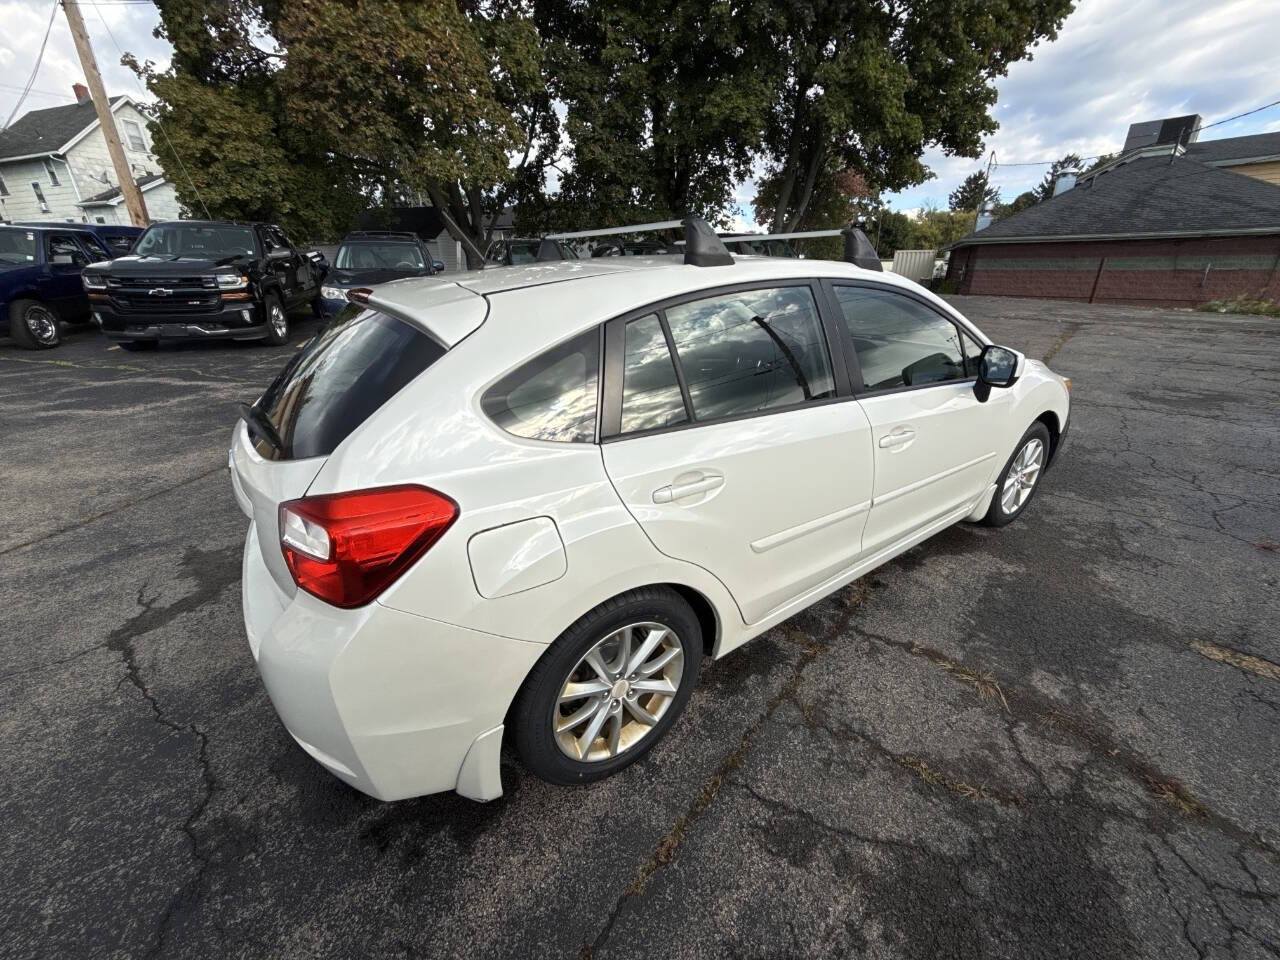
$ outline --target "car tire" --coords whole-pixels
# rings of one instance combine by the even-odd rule
[[[988,511],[982,522],[987,526],[1002,527],[1017,518],[1029,505],[1039,485],[1049,458],[1050,446],[1050,433],[1042,422],[1036,421],[1022,436],[996,482],[996,488]]]
[[[158,347],[158,340],[152,339],[145,339],[141,340],[124,340],[118,342],[118,346],[123,350],[132,352],[155,351]]]
[[[323,298],[318,294],[311,300],[310,305],[313,317],[317,319],[323,319],[324,313]]]
[[[56,311],[41,301],[29,299],[20,299],[11,303],[9,313],[9,330],[11,338],[22,348],[32,350],[49,349],[59,346],[61,342],[60,322]]]
[[[636,762],[658,743],[682,712],[697,681],[703,642],[699,620],[681,595],[668,588],[650,587],[629,591],[598,606],[578,620],[555,640],[530,672],[511,710],[515,747],[526,768],[545,781],[565,785],[586,783],[603,779]],[[573,697],[570,683],[585,694]],[[629,689],[632,681],[649,689]]]
[[[270,344],[278,346],[288,344],[290,331],[287,312],[283,302],[279,296],[273,293],[268,295],[264,298],[263,309],[266,316],[266,326],[267,330],[265,341]]]

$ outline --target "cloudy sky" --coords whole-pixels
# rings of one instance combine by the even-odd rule
[[[985,165],[987,154],[994,149],[998,165],[992,179],[1007,200],[1040,181],[1046,165],[1014,166],[1055,158],[1071,150],[1087,157],[1118,149],[1131,122],[1199,112],[1207,125],[1280,98],[1277,41],[1280,37],[1280,1],[1262,0],[1205,3],[1201,0],[1081,0],[1055,42],[1037,47],[1032,61],[1016,64],[998,85],[1000,97],[994,112],[1000,128],[988,141],[983,159],[949,158],[935,150],[925,154],[935,178],[889,199],[892,206],[907,211],[930,205],[945,207],[947,195],[966,175]],[[165,65],[168,46],[151,36],[158,17],[148,0],[80,0],[109,92],[140,92],[135,79],[119,63],[121,49]],[[0,0],[0,122],[9,116],[34,63],[53,0]],[[72,102],[70,86],[82,77],[65,17],[57,11],[47,50],[23,110]],[[1280,130],[1280,107],[1203,131],[1201,140]],[[754,186],[747,182],[738,190],[739,215],[748,227]]]

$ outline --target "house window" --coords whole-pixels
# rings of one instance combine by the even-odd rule
[[[0,196],[8,196],[9,192],[5,183],[2,176],[0,176]]]
[[[142,134],[140,125],[136,121],[125,119],[123,124],[130,149],[136,152],[146,152],[146,146]]]
[[[41,212],[48,213],[49,209],[45,198],[38,182],[32,182],[31,186],[41,210]]]
[[[43,161],[44,167],[49,177],[52,186],[58,186],[60,185],[55,168],[50,158],[45,157]]]

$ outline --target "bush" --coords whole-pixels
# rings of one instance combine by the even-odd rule
[[[1280,317],[1280,305],[1277,301],[1245,295],[1241,295],[1228,300],[1211,301],[1200,305],[1195,309],[1207,312],[1238,314],[1249,314]]]

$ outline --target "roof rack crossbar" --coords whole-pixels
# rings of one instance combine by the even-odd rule
[[[761,235],[741,234],[723,238],[728,242],[751,242],[765,240],[785,240],[819,238],[842,236],[844,240],[843,260],[868,270],[882,272],[883,266],[874,247],[861,229],[851,226],[843,229],[834,229],[767,234]]]
[[[546,234],[544,239],[557,240],[578,239],[592,237],[607,236],[681,228],[684,224],[684,220],[670,220],[629,226],[604,228]]]
[[[841,236],[845,230],[837,229],[775,233],[761,235],[747,234],[736,234],[723,236],[726,241],[778,239],[806,239]]]

